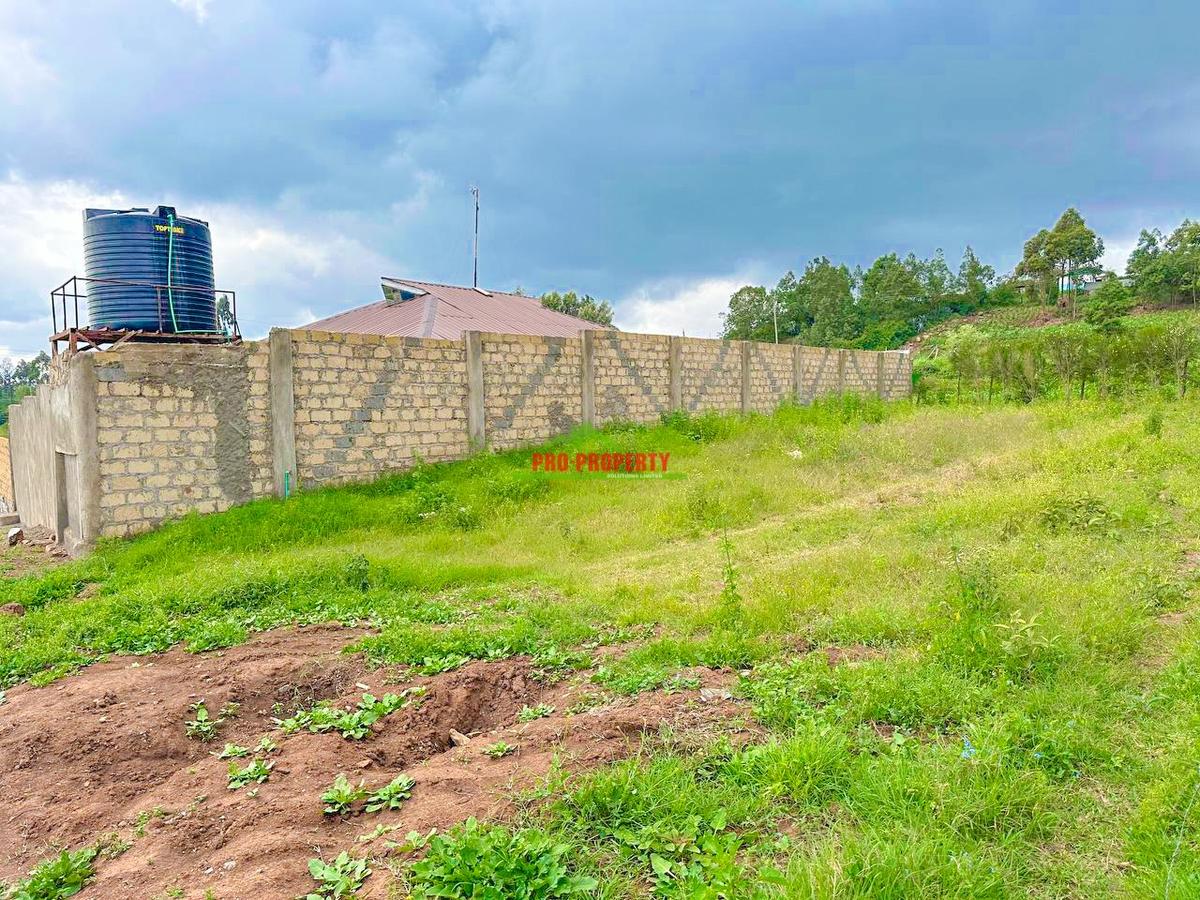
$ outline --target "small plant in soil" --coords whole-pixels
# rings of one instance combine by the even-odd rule
[[[365,693],[354,710],[340,709],[327,702],[321,702],[307,710],[301,710],[288,718],[274,720],[285,734],[292,734],[306,729],[314,733],[337,731],[348,740],[362,740],[371,733],[371,727],[382,718],[406,706],[424,693],[424,688],[414,687],[399,693],[387,693],[381,699]]]
[[[231,762],[228,771],[228,786],[231,791],[253,783],[258,784],[265,783],[269,778],[271,769],[275,766],[273,762],[266,762],[256,757],[250,764],[243,768],[239,768],[236,762]]]
[[[15,885],[11,892],[4,893],[5,900],[54,900],[76,896],[94,875],[94,860],[98,853],[94,846],[75,851],[63,851],[56,857],[46,860],[31,870],[29,878]]]
[[[425,657],[421,665],[416,668],[422,675],[431,676],[441,674],[458,668],[469,662],[469,657],[457,654],[445,654],[439,656]]]
[[[517,718],[519,722],[524,723],[528,722],[551,715],[555,712],[555,707],[545,703],[540,703],[535,706],[524,706],[518,713]]]
[[[135,821],[134,836],[139,838],[145,836],[146,832],[147,826],[151,820],[164,818],[166,814],[165,810],[160,806],[155,806],[152,810],[141,810],[137,815]]]
[[[353,810],[354,804],[366,798],[368,793],[362,780],[357,786],[350,782],[344,774],[339,773],[336,777],[332,786],[321,795],[321,799],[324,803],[324,814],[329,815],[349,815]]]
[[[375,813],[385,810],[397,810],[403,805],[404,801],[411,797],[412,789],[415,783],[412,778],[402,774],[396,777],[386,785],[370,793],[367,799],[365,810],[369,813]]]
[[[276,751],[278,749],[278,745],[268,736],[264,736],[255,748],[255,753],[268,753]]]
[[[482,752],[490,758],[497,759],[504,757],[514,752],[517,748],[502,740],[500,740],[484,748]]]
[[[222,750],[214,754],[216,758],[221,760],[234,759],[244,757],[250,754],[250,749],[246,747],[227,741]]]
[[[186,734],[190,738],[206,742],[213,740],[216,736],[218,727],[224,721],[219,718],[212,718],[203,700],[193,704],[191,708],[194,718],[186,722],[185,726]]]
[[[318,885],[315,891],[309,893],[305,900],[322,900],[322,898],[343,898],[352,896],[364,883],[371,871],[366,859],[350,857],[347,851],[343,851],[333,861],[328,863],[319,859],[311,859],[308,866],[311,875]]]
[[[532,661],[534,665],[534,677],[542,681],[553,683],[561,680],[569,673],[589,668],[595,663],[591,654],[585,651],[564,649],[556,645],[549,645],[538,650],[534,655]]]

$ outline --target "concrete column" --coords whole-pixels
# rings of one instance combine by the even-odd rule
[[[293,379],[293,344],[290,330],[276,328],[269,332],[269,375],[274,489],[276,494],[281,497],[296,490],[298,486],[295,440],[295,413]]]
[[[481,332],[469,331],[464,333],[467,375],[467,415],[468,443],[471,450],[475,451],[483,448],[486,442],[484,410],[485,406]]]
[[[840,349],[838,351],[837,393],[840,394],[844,393],[845,383],[845,374],[847,354],[848,350]]]
[[[92,546],[99,535],[101,526],[100,507],[100,478],[98,448],[97,410],[98,402],[98,384],[95,369],[95,353],[79,353],[71,359],[68,379],[70,412],[68,416],[68,426],[72,434],[64,450],[75,453],[77,485],[79,534],[75,536],[79,545],[70,549],[73,553]]]
[[[741,346],[741,410],[743,414],[748,414],[751,409],[750,393],[751,345],[750,341],[742,341]]]
[[[797,344],[792,346],[792,366],[793,370],[792,379],[792,392],[796,403],[803,401],[801,396],[802,384],[802,346]]]
[[[594,370],[593,355],[594,330],[589,329],[581,331],[581,418],[582,424],[594,426],[596,423]]]
[[[876,388],[877,394],[881,399],[885,398],[885,358],[888,354],[884,352],[878,352],[876,356]]]
[[[681,368],[682,358],[682,337],[672,336],[669,339],[669,381],[670,387],[669,408],[673,411],[683,409]]]

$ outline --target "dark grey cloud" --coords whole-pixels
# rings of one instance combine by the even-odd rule
[[[730,4],[501,2],[484,4],[117,0],[0,5],[0,50],[20,63],[0,75],[0,168],[30,187],[75,182],[147,203],[171,201],[239,211],[239,229],[255,218],[309,246],[348,240],[344,265],[316,265],[309,279],[257,280],[252,298],[264,320],[299,306],[321,312],[374,296],[377,271],[355,271],[349,263],[394,264],[416,276],[461,282],[469,275],[469,183],[483,190],[482,270],[489,284],[540,289],[574,287],[619,299],[645,283],[724,276],[748,268],[778,272],[820,252],[861,264],[890,249],[957,254],[968,241],[1003,268],[1012,264],[1025,236],[1074,203],[1102,230],[1120,236],[1200,210],[1200,76],[1193,59],[1200,8],[1195,3],[1032,2],[1000,4],[851,2]],[[30,267],[0,252],[0,303],[27,314],[34,302],[4,286],[28,282]]]

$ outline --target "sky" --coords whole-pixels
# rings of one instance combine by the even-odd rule
[[[629,330],[714,336],[729,295],[745,283],[770,283],[817,255],[864,266],[881,253],[944,251],[953,264],[969,244],[1001,272],[1012,268],[1027,237],[1074,204],[1106,241],[1106,264],[1119,270],[1141,227],[1171,228],[1186,216],[1200,216],[1200,68],[1195,61],[1200,5],[1194,2],[813,0],[809,2],[595,2],[311,0],[0,0],[0,356],[27,356],[47,346],[49,289],[82,270],[81,209],[168,205],[212,223],[217,287],[237,290],[244,333],[258,335],[378,299],[380,275],[463,284],[471,280],[472,184],[481,190],[480,284],[496,289],[573,290],[613,301],[618,325]]]

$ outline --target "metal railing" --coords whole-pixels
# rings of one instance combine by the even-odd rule
[[[181,336],[198,335],[224,335],[231,340],[240,340],[240,330],[237,319],[237,292],[204,287],[183,285],[166,285],[118,279],[73,276],[49,293],[54,334],[80,329],[79,318],[79,300],[87,297],[86,286],[90,284],[150,288],[155,290],[159,334],[177,334]],[[167,328],[171,313],[168,298],[174,292],[213,295],[216,312],[213,331],[193,330],[174,331]],[[228,319],[222,324],[222,303],[228,311]],[[61,329],[58,323],[61,312]]]

